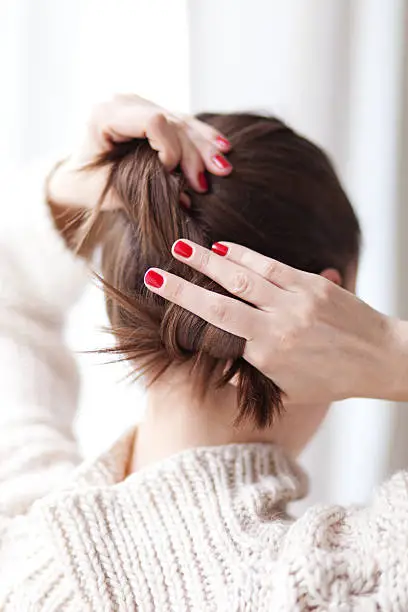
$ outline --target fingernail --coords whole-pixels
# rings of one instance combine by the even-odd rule
[[[213,162],[218,168],[223,170],[227,169],[231,167],[231,164],[227,161],[225,157],[219,154],[216,155],[212,157]]]
[[[190,258],[193,253],[193,249],[190,245],[185,242],[181,240],[178,240],[174,245],[173,249],[174,253],[184,258]]]
[[[205,172],[200,172],[198,176],[198,181],[201,189],[207,191],[208,189],[208,184],[207,179],[204,173]]]
[[[223,149],[230,149],[231,147],[231,145],[229,141],[225,138],[221,136],[217,136],[216,141],[217,146],[218,146]]]
[[[154,270],[149,269],[146,273],[144,279],[145,284],[151,287],[156,288],[161,288],[164,282],[164,277],[160,274]]]
[[[228,252],[228,247],[218,242],[217,242],[212,245],[211,250],[218,255],[222,256],[226,256]]]

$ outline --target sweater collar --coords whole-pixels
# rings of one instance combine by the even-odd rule
[[[282,535],[291,522],[285,507],[287,503],[304,495],[306,491],[306,478],[301,469],[277,447],[271,444],[239,444],[187,450],[144,468],[126,477],[126,472],[136,432],[132,430],[120,439],[109,452],[82,469],[70,492],[43,503],[42,508],[47,529],[51,529],[55,549],[73,590],[81,601],[92,602],[90,610],[133,610],[135,602],[152,600],[150,609],[163,609],[161,595],[170,603],[194,592],[198,602],[217,601],[217,609],[228,609],[219,600],[229,592],[219,586],[248,584],[248,566],[254,569],[251,579],[259,582],[262,593],[275,559],[282,545]],[[180,607],[191,609],[191,599]]]
[[[207,484],[210,479],[214,488],[235,490],[247,485],[255,485],[260,495],[264,489],[267,493],[268,502],[274,505],[300,499],[306,495],[308,488],[308,479],[302,468],[279,447],[274,444],[262,443],[236,444],[188,449],[145,467],[138,471],[127,476],[127,472],[137,434],[137,427],[133,427],[118,439],[110,449],[94,460],[86,463],[77,471],[75,481],[92,486],[111,486],[129,482],[141,484],[145,480],[151,482],[155,479],[177,478],[193,471],[201,474],[206,473]]]

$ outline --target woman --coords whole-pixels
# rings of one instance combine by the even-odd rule
[[[147,420],[94,462],[80,465],[70,426],[77,390],[77,373],[62,340],[63,316],[83,279],[84,267],[63,245],[43,206],[22,224],[20,241],[2,230],[2,307],[3,403],[0,550],[3,559],[0,599],[3,610],[369,610],[407,610],[405,518],[407,514],[406,473],[399,474],[379,491],[372,506],[363,510],[314,507],[296,522],[286,512],[286,503],[305,493],[305,478],[293,458],[312,434],[332,398],[371,388],[353,378],[348,387],[325,379],[318,353],[312,356],[314,379],[289,386],[283,360],[269,359],[265,348],[276,333],[275,303],[286,311],[280,320],[281,355],[295,360],[289,346],[308,334],[327,348],[323,333],[335,329],[327,316],[323,326],[304,326],[313,320],[317,295],[319,305],[334,295],[347,331],[339,340],[348,350],[353,327],[346,324],[355,301],[334,283],[353,289],[358,249],[358,224],[325,155],[278,122],[258,129],[248,118],[234,130],[230,159],[247,174],[240,184],[238,168],[230,180],[236,196],[259,194],[259,169],[253,168],[253,150],[269,161],[270,148],[255,143],[279,141],[275,161],[287,178],[283,189],[293,194],[293,215],[304,205],[329,236],[314,231],[303,211],[307,232],[298,224],[299,236],[308,241],[313,234],[316,248],[304,262],[311,272],[297,273],[247,249],[223,243],[212,254],[192,240],[173,246],[174,263],[163,250],[163,242],[181,227],[190,238],[212,239],[212,228],[227,221],[222,215],[229,200],[226,178],[232,169],[223,154],[231,147],[215,127],[192,120],[180,121],[146,102],[128,96],[96,111],[83,149],[55,171],[48,182],[48,198],[56,224],[70,245],[82,230],[77,248],[86,257],[98,241],[102,244],[108,308],[121,353],[143,367],[150,386]],[[377,373],[368,348],[376,342],[393,347],[393,324],[359,303],[355,308],[371,317],[372,326],[353,353],[369,356],[368,365]],[[265,190],[264,222],[246,226],[240,209],[231,222],[231,229],[247,230],[244,242],[256,235],[265,250],[271,248],[264,230],[270,228]],[[342,230],[337,237],[320,199],[314,210],[301,181],[313,170],[317,177],[305,183],[334,197],[328,204]],[[191,187],[199,194],[207,190],[204,168],[213,174],[207,197],[184,189],[180,173],[165,173],[145,143],[125,141],[145,137],[168,171],[180,166]],[[226,335],[179,309],[164,306],[160,293],[204,315],[206,297],[210,321],[226,329]],[[168,269],[145,276],[150,298],[137,281],[151,248],[159,264],[166,259]],[[202,271],[240,297],[239,302],[219,294],[223,290],[203,278]],[[75,206],[90,206],[90,220],[76,219]],[[282,242],[281,247],[289,259],[301,256]],[[285,416],[271,425],[272,416],[284,406]],[[242,360],[242,354],[267,375],[262,375]],[[173,272],[201,285],[195,290]],[[288,211],[274,215],[277,225]],[[215,210],[204,208],[208,196]],[[245,133],[252,139],[253,149],[246,144]],[[266,281],[253,269],[270,275]],[[187,345],[199,337],[199,347]],[[321,271],[327,279],[310,274]]]

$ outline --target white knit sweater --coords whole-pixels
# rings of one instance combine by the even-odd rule
[[[71,427],[78,392],[78,376],[74,361],[63,341],[63,321],[84,280],[84,269],[65,248],[50,219],[41,194],[42,176],[20,179],[19,194],[15,181],[8,196],[2,190],[2,205],[15,212],[15,220],[0,230],[0,610],[11,611],[182,612],[344,611],[408,611],[408,474],[402,471],[378,491],[370,508],[314,507],[296,522],[287,514],[286,503],[303,495],[307,486],[302,471],[277,448],[267,444],[236,445],[188,450],[124,478],[135,432],[130,432],[98,460],[81,465]]]

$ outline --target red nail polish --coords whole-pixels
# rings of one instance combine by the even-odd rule
[[[208,184],[207,179],[204,172],[200,172],[198,176],[198,181],[201,189],[207,191],[208,189]]]
[[[229,150],[231,147],[231,145],[229,141],[225,138],[221,136],[217,136],[216,140],[216,144],[221,148],[225,150]]]
[[[178,240],[173,247],[174,253],[184,258],[190,258],[193,253],[193,249],[190,245],[185,242],[181,240]]]
[[[219,154],[218,154],[212,157],[213,162],[219,169],[223,170],[227,169],[231,167],[231,164],[227,161],[225,157]]]
[[[217,242],[212,245],[211,250],[218,255],[222,256],[226,256],[228,252],[228,247],[220,243]]]
[[[152,287],[155,288],[161,288],[164,282],[164,277],[160,274],[157,272],[153,270],[148,270],[145,275],[144,281],[147,285]]]

